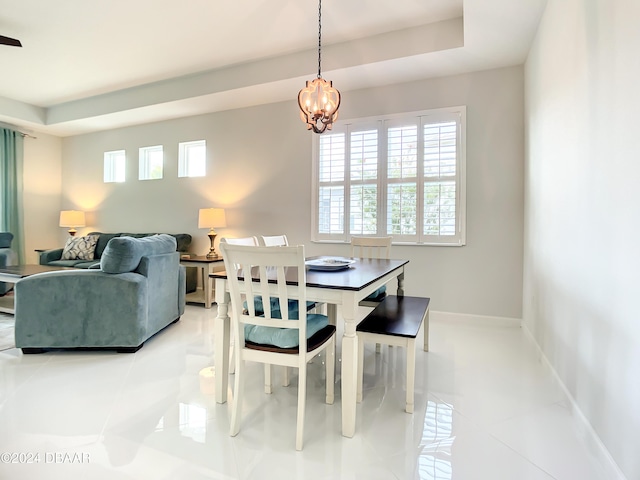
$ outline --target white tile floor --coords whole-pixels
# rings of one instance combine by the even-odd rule
[[[415,414],[404,414],[404,349],[366,350],[365,399],[358,408],[357,433],[351,440],[340,435],[339,365],[336,377],[336,404],[324,405],[321,358],[315,359],[309,374],[304,451],[294,451],[297,373],[290,387],[277,386],[271,396],[263,394],[261,367],[251,367],[255,382],[248,382],[241,434],[229,438],[229,406],[215,404],[212,378],[205,376],[213,358],[213,324],[216,310],[189,305],[183,319],[146,343],[137,354],[58,352],[24,356],[14,348],[0,353],[0,479],[183,480],[218,479],[421,479],[596,480],[607,478],[580,426],[549,370],[538,360],[535,347],[521,329],[431,322],[431,352],[417,351]]]

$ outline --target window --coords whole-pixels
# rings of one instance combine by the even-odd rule
[[[116,151],[104,152],[104,183],[123,182],[125,181],[125,176],[126,156],[124,150],[120,150]]]
[[[313,201],[314,241],[348,241],[351,235],[393,235],[395,243],[406,243],[444,245],[465,245],[465,107],[449,108],[376,118],[336,122],[331,133],[314,136],[314,160]]]
[[[163,179],[163,147],[160,145],[158,146],[143,147],[139,149],[139,180]]]
[[[204,139],[199,141],[183,142],[179,144],[179,158],[178,177],[202,177],[206,175],[206,143]]]

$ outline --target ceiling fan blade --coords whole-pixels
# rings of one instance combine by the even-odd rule
[[[22,47],[22,45],[20,41],[16,39],[11,38],[0,35],[0,45],[6,45],[11,46]]]

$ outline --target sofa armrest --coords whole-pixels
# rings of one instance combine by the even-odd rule
[[[64,249],[61,248],[57,249],[48,250],[40,252],[39,259],[39,265],[46,265],[53,261],[60,260]]]
[[[172,321],[180,317],[184,311],[185,299],[185,284],[184,267],[179,264],[179,253],[175,252],[166,254],[143,256],[136,271],[148,279],[149,297],[149,329],[156,330],[166,325],[167,320]]]
[[[144,276],[136,273],[109,274],[95,270],[68,270],[66,271],[41,273],[24,278],[15,284],[15,338],[17,347],[120,347],[139,346],[147,337],[147,327],[148,281]]]

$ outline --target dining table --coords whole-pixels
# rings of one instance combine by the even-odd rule
[[[359,302],[387,283],[397,280],[397,295],[404,296],[404,270],[408,260],[390,259],[349,258],[348,265],[344,268],[315,269],[313,265],[322,264],[324,259],[329,266],[337,257],[317,256],[307,258],[306,287],[306,300],[326,304],[329,322],[335,325],[341,320],[343,328],[343,335],[341,341],[341,378],[342,436],[353,437],[355,432],[356,418],[358,362],[358,338],[356,334],[356,327],[360,319],[358,315]],[[219,271],[210,275],[215,281],[215,300],[218,306],[214,327],[215,394],[217,403],[225,403],[227,399],[231,337],[230,319],[228,313],[230,298],[226,271]],[[287,274],[288,296],[295,299],[297,290],[297,269],[291,269]],[[337,307],[341,306],[341,318],[337,318]]]

